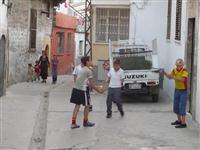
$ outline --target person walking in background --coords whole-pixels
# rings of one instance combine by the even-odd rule
[[[186,122],[186,114],[187,98],[188,80],[188,72],[186,68],[184,67],[184,63],[183,59],[180,58],[176,60],[176,68],[172,69],[171,73],[169,74],[168,74],[163,70],[161,70],[161,74],[163,74],[169,79],[173,79],[175,82],[174,102],[173,106],[173,110],[176,115],[177,115],[177,119],[176,121],[171,123],[171,125],[175,125],[175,128],[185,128],[187,127]]]
[[[53,55],[53,57],[51,61],[52,73],[52,84],[55,84],[57,81],[57,70],[59,61],[58,60],[56,55]]]
[[[38,59],[37,61],[36,59],[34,68],[35,76],[34,80],[36,81],[36,80],[40,81],[40,67]]]
[[[50,64],[49,65],[49,60],[47,56],[45,51],[42,51],[42,56],[40,56],[39,61],[40,69],[41,71],[42,83],[46,83],[46,81],[48,74],[48,68]]]
[[[86,91],[87,80],[88,82],[89,80],[89,86],[90,86],[95,90],[100,93],[102,93],[94,84],[92,79],[93,79],[92,71],[88,68],[91,64],[89,57],[82,57],[81,60],[82,68],[80,72],[77,75],[75,82],[75,87],[73,88],[70,100],[70,102],[75,104],[74,111],[73,109],[71,128],[73,129],[78,128],[81,126],[77,125],[76,120],[80,107],[80,105],[84,105],[85,106],[84,111],[83,127],[92,127],[96,124],[89,122],[89,121],[88,117],[89,113],[90,100]]]
[[[122,84],[124,80],[125,77],[124,72],[120,67],[120,61],[121,60],[118,59],[114,60],[113,66],[108,73],[108,78],[107,82],[109,83],[109,86],[107,98],[107,114],[106,118],[111,118],[112,116],[112,102],[115,102],[122,117],[124,116],[124,113],[122,105],[121,94],[121,90]]]

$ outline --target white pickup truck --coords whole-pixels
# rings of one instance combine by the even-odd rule
[[[159,69],[155,67],[157,62],[157,58],[149,48],[147,45],[125,44],[121,44],[117,43],[109,42],[109,52],[110,64],[111,68],[113,65],[113,61],[116,57],[117,58],[121,60],[121,68],[124,70],[125,74],[125,79],[123,84],[122,93],[123,94],[142,94],[142,95],[146,94],[152,97],[152,101],[154,102],[158,102],[159,96],[159,80],[160,78]]]

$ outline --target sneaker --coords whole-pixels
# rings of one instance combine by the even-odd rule
[[[92,127],[96,124],[91,122],[87,121],[89,122],[84,122],[83,125],[85,127]]]
[[[107,114],[106,118],[111,118],[112,116],[112,114]]]
[[[80,125],[75,124],[71,124],[71,129],[81,128],[80,127]]]
[[[175,128],[187,128],[187,125],[185,124],[178,124],[180,125],[176,125]]]
[[[171,123],[171,125],[180,125],[182,123],[180,121],[176,120],[176,121]]]

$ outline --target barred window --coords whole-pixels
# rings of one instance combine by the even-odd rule
[[[167,23],[167,33],[166,38],[169,39],[171,38],[170,34],[171,36],[171,21],[172,7],[172,0],[168,0],[168,10]]]
[[[175,36],[175,40],[181,40],[181,23],[182,19],[181,16],[182,18],[181,12],[182,14],[182,0],[177,0],[176,7],[176,29]]]
[[[106,8],[97,8],[96,11],[96,42],[108,42],[109,39],[113,41],[122,40],[127,40],[129,37],[129,22],[130,10],[128,9]]]
[[[35,9],[31,9],[30,20],[30,47],[31,51],[36,51],[36,40],[37,26],[37,10]]]

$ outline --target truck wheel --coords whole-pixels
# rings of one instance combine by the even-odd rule
[[[157,94],[153,95],[152,96],[152,102],[156,103],[157,101],[158,103],[159,95]]]

